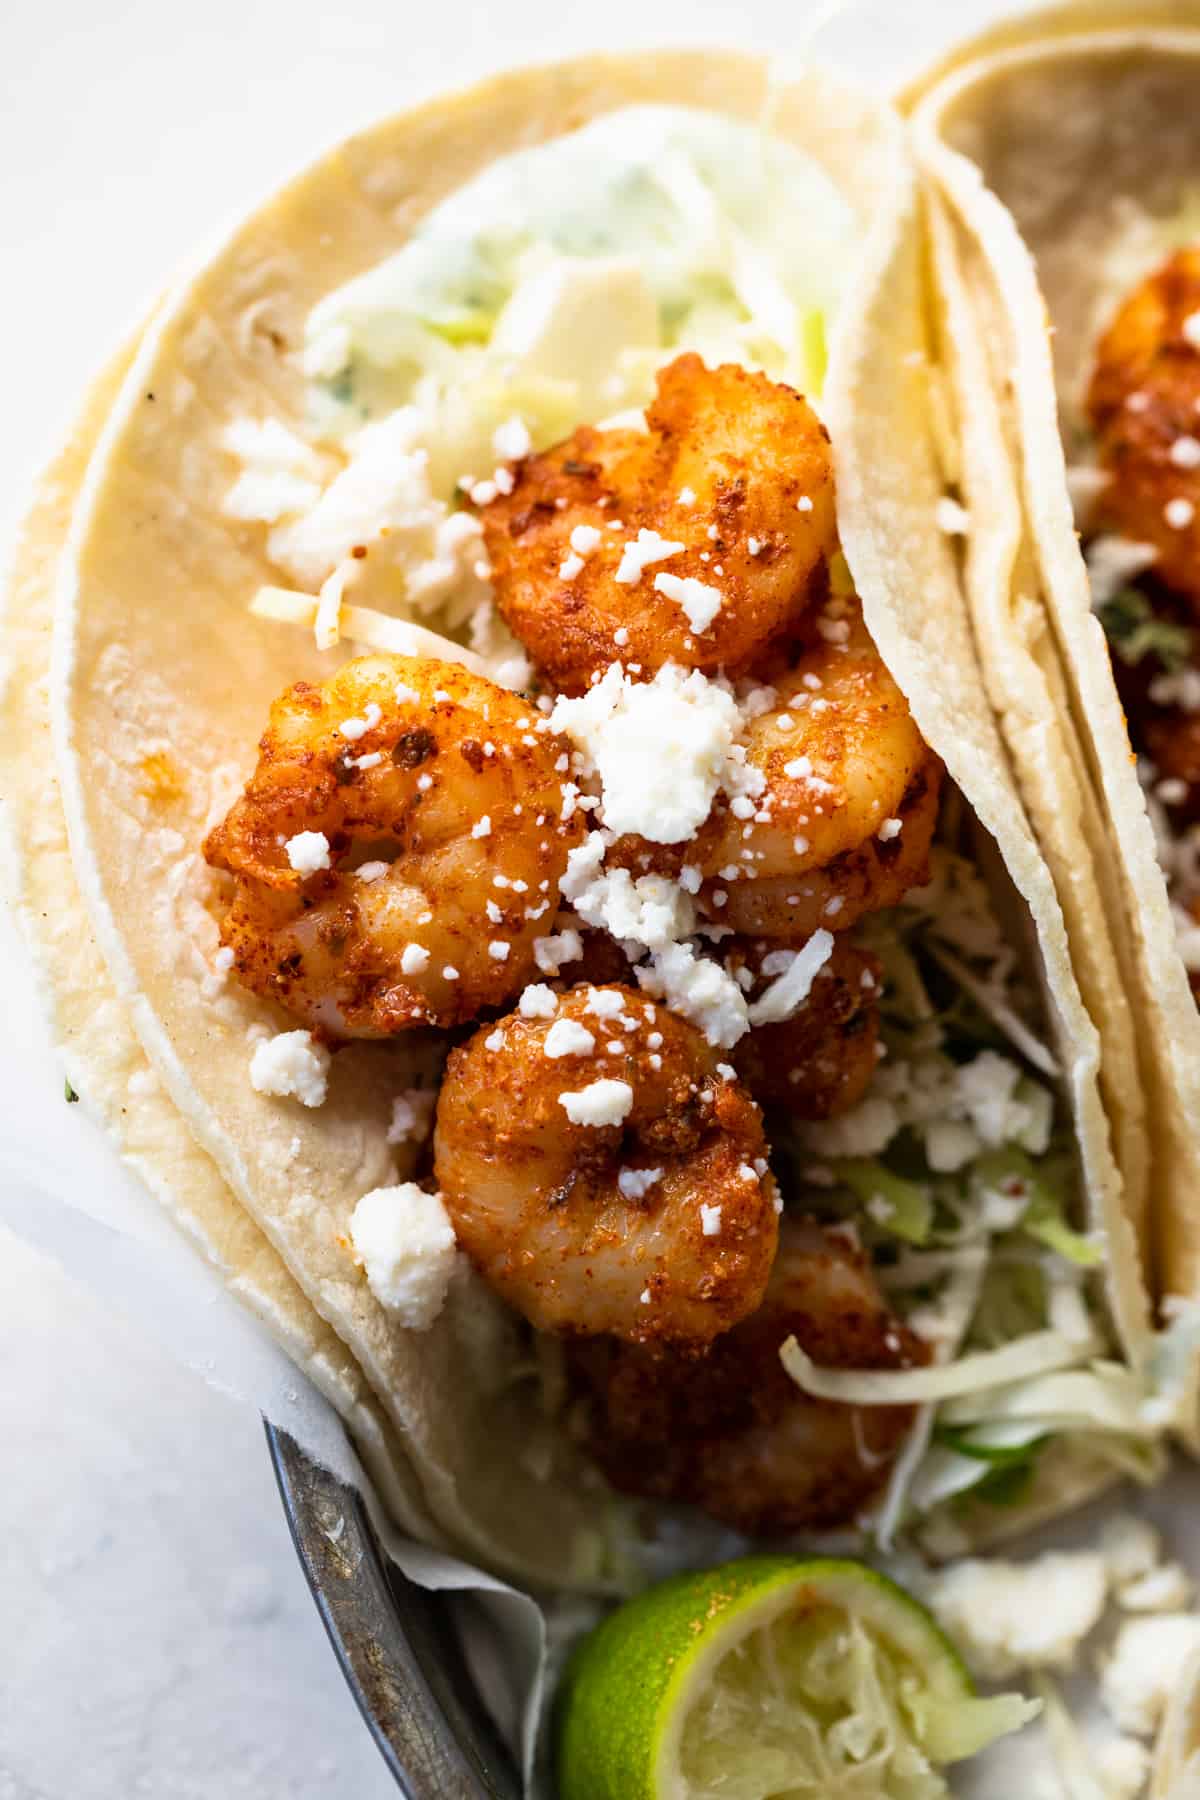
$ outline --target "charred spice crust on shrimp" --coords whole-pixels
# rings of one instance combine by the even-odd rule
[[[583,836],[581,815],[565,819],[555,762],[564,746],[535,729],[529,704],[455,664],[375,655],[348,663],[322,687],[299,682],[274,704],[255,773],[241,797],[205,843],[207,860],[235,877],[235,894],[221,931],[241,981],[331,1038],[380,1037],[416,1026],[452,1027],[504,1002],[536,974],[533,943],[555,911],[569,851]],[[295,843],[307,833],[325,839],[310,870]]]
[[[761,667],[773,648],[788,637],[825,588],[828,554],[835,540],[833,480],[827,432],[795,390],[731,364],[709,371],[697,355],[676,357],[658,376],[657,394],[645,413],[647,432],[581,427],[565,444],[516,464],[512,495],[499,496],[483,509],[484,536],[502,614],[535,660],[561,691],[579,693],[614,661],[624,659],[650,674],[667,663],[734,675]],[[708,627],[700,628],[670,595],[680,582],[711,590],[714,580],[727,598]],[[646,544],[647,538],[676,547],[668,559],[656,560],[657,579],[631,579],[637,564],[622,548],[628,538]],[[576,549],[579,530],[599,539],[589,552]]]
[[[221,930],[239,978],[330,1041],[476,1024],[449,1057],[438,1097],[432,1171],[459,1244],[494,1290],[537,1329],[565,1339],[595,1458],[620,1489],[698,1505],[723,1521],[766,1533],[847,1522],[883,1483],[909,1423],[910,1410],[837,1407],[800,1394],[777,1359],[789,1334],[838,1365],[916,1366],[927,1348],[888,1308],[865,1256],[844,1228],[783,1221],[762,1115],[827,1120],[861,1100],[879,1056],[880,964],[849,940],[854,925],[927,879],[941,773],[866,631],[856,595],[830,582],[837,545],[828,437],[803,399],[765,377],[683,355],[661,372],[644,431],[581,428],[563,445],[515,464],[511,488],[481,508],[498,607],[554,692],[586,693],[618,662],[640,682],[669,667],[766,684],[740,725],[741,793],[719,792],[697,831],[679,843],[609,833],[610,868],[669,886],[690,877],[681,912],[705,947],[694,966],[736,996],[742,1022],[715,1038],[644,984],[638,949],[562,910],[601,795],[582,793],[590,772],[538,706],[450,663],[376,655],[351,661],[321,687],[300,683],[276,702],[252,780],[205,850],[234,881]],[[775,1017],[768,1003],[779,968],[819,945],[804,995]]]

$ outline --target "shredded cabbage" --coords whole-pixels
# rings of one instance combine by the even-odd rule
[[[1055,1765],[1063,1785],[1065,1800],[1110,1800],[1111,1791],[1105,1782],[1070,1711],[1064,1703],[1056,1684],[1043,1673],[1034,1680],[1044,1708],[1043,1719]]]
[[[864,936],[885,967],[881,1030],[888,1050],[863,1105],[835,1120],[797,1128],[792,1163],[802,1183],[816,1156],[832,1183],[817,1203],[853,1219],[875,1257],[878,1277],[892,1303],[934,1352],[923,1368],[884,1371],[819,1368],[791,1342],[780,1353],[785,1367],[804,1392],[846,1404],[916,1406],[917,1416],[872,1523],[877,1542],[888,1548],[905,1520],[967,1501],[1009,1506],[1024,1496],[1051,1444],[1143,1478],[1161,1460],[1157,1436],[1188,1400],[1186,1351],[1162,1359],[1150,1381],[1105,1358],[1111,1338],[1100,1295],[1088,1277],[1104,1263],[1104,1243],[1075,1224],[1079,1179],[1073,1143],[1055,1120],[1054,1059],[1039,1035],[1039,1004],[975,865],[941,845],[933,853],[930,883],[866,925]],[[1200,1341],[1200,1313],[1189,1341]]]
[[[341,606],[339,620],[339,636],[385,652],[412,657],[432,657],[459,663],[478,673],[484,673],[483,659],[468,648],[420,625],[367,608]],[[252,599],[249,609],[255,616],[310,629],[315,625],[320,602],[311,596],[275,586],[262,586]]]
[[[826,320],[838,307],[857,238],[856,221],[823,168],[792,145],[728,117],[682,107],[641,106],[603,115],[570,135],[496,159],[437,207],[398,253],[321,300],[307,321],[305,357],[314,423],[332,437],[414,402],[430,415],[426,442],[445,479],[440,451],[450,441],[460,456],[480,457],[501,420],[517,412],[543,446],[573,428],[646,403],[658,365],[686,347],[714,362],[735,361],[764,369],[812,396],[819,394],[826,367]]]
[[[1051,1330],[1032,1333],[999,1349],[969,1353],[948,1364],[897,1370],[858,1370],[819,1368],[801,1349],[794,1337],[789,1337],[780,1349],[781,1362],[798,1387],[814,1397],[865,1406],[907,1405],[939,1402],[963,1395],[984,1393],[1031,1376],[1066,1368],[1080,1361],[1080,1343]],[[1098,1339],[1090,1347],[1099,1348]]]

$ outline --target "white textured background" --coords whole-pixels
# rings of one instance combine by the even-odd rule
[[[286,1534],[258,1421],[171,1365],[25,1246],[0,1235],[0,1800],[318,1800],[381,1800],[393,1790],[334,1666]],[[0,397],[0,530],[18,516],[31,473],[64,431],[84,382],[181,257],[325,144],[374,117],[495,67],[573,50],[680,41],[789,47],[815,10],[791,0],[618,0],[572,10],[568,0],[440,0],[202,0],[0,0],[0,318],[5,368]],[[63,1190],[119,1175],[81,1107],[68,1108],[12,922],[0,918],[0,1131],[3,1148],[52,1169]],[[845,11],[823,37],[844,63],[885,81],[1003,9],[992,0],[882,0]]]

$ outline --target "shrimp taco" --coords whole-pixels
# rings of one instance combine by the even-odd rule
[[[1104,876],[1105,909],[1135,1003],[1130,1015],[1158,1156],[1147,1234],[1155,1294],[1176,1311],[1200,1291],[1195,1195],[1200,1174],[1200,1025],[1193,998],[1200,979],[1196,729],[1200,671],[1195,625],[1200,598],[1197,467],[1200,463],[1200,134],[1194,98],[1200,70],[1200,7],[1063,6],[1013,22],[960,49],[911,96],[919,154],[932,184],[936,271],[946,337],[957,347],[959,396],[975,449],[965,456],[977,616],[987,612],[988,558],[1006,573],[990,622],[993,672],[1037,660],[1045,680],[1021,702],[994,691],[1023,785],[1048,799],[1057,779],[1073,780],[1085,796],[1089,841]],[[1069,866],[1072,846],[1050,827],[1039,834],[1053,868]]]
[[[1078,858],[1075,944],[995,729],[946,522],[954,444],[938,424],[916,178],[898,120],[817,72],[782,84],[755,58],[671,52],[529,70],[374,128],[313,167],[237,230],[163,305],[133,355],[78,498],[58,582],[52,711],[72,870],[119,1004],[185,1127],[148,1159],[168,1188],[175,1168],[202,1168],[290,1292],[294,1315],[350,1353],[379,1448],[407,1478],[408,1528],[541,1587],[616,1588],[726,1541],[917,1529],[942,1548],[1060,1508],[1119,1473],[1154,1474],[1166,1417],[1139,1253],[1146,1127],[1116,1027],[1117,956],[1089,857]]]

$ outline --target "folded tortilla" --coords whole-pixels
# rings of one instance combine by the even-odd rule
[[[89,405],[88,430],[99,437],[85,473],[83,434],[58,467],[30,525],[13,604],[27,670],[44,669],[51,585],[57,584],[51,698],[58,785],[24,758],[15,812],[30,910],[54,921],[37,929],[80,1081],[150,1180],[329,1394],[389,1480],[388,1497],[403,1525],[527,1582],[604,1590],[636,1579],[629,1508],[612,1497],[542,1404],[543,1372],[513,1320],[476,1277],[454,1282],[445,1311],[421,1334],[398,1328],[345,1250],[348,1217],[363,1192],[396,1179],[397,1150],[386,1141],[391,1099],[420,1072],[412,1045],[352,1043],[336,1055],[327,1102],[317,1113],[262,1097],[247,1080],[252,1031],[280,1027],[270,1007],[212,973],[216,936],[200,848],[206,822],[243,778],[269,703],[286,681],[327,675],[331,658],[247,611],[249,597],[274,578],[260,536],[223,510],[231,466],[220,433],[231,417],[266,415],[303,430],[304,380],[292,355],[314,302],[393,252],[433,206],[495,158],[634,102],[676,102],[767,123],[826,168],[858,223],[856,266],[832,335],[822,408],[835,446],[840,533],[873,637],[929,742],[997,847],[1031,923],[1066,1102],[1075,1125],[1090,1223],[1108,1236],[1108,1301],[1126,1357],[1141,1369],[1152,1346],[1136,1233],[1147,1169],[1137,1078],[1110,1016],[1115,952],[1092,858],[1084,854],[1071,907],[1063,904],[1026,814],[978,667],[955,548],[935,522],[953,449],[936,427],[918,182],[898,119],[816,71],[780,86],[757,58],[690,52],[597,58],[510,75],[371,129],[323,159],[233,232],[155,313],[123,373],[113,370]],[[9,689],[9,740],[47,726],[31,680]],[[128,1105],[128,1076],[147,1062],[162,1086]]]
[[[1010,585],[993,623],[988,670],[1035,659],[1046,675],[1042,694],[993,691],[1016,768],[1061,895],[1070,884],[1079,844],[1047,823],[1057,789],[1074,787],[1130,1002],[1129,1026],[1155,1152],[1145,1230],[1157,1296],[1194,1298],[1200,1288],[1200,1017],[1189,989],[1100,623],[1094,616],[1068,492],[1062,443],[1076,430],[1099,331],[1128,287],[1168,252],[1152,223],[1177,216],[1200,180],[1200,7],[1177,0],[1164,5],[1064,5],[1013,20],[954,51],[908,94],[917,150],[932,192],[934,254],[946,337],[959,354],[964,427],[975,440],[963,456],[972,514],[972,562],[1002,556]],[[972,600],[982,637],[986,581],[978,574]],[[1115,1121],[1121,1098],[1105,1089]]]
[[[132,361],[136,344],[129,344],[96,378],[61,450],[41,475],[14,552],[8,580],[4,621],[6,680],[0,700],[4,780],[4,824],[12,889],[71,1085],[198,1252],[221,1273],[230,1291],[257,1316],[342,1416],[392,1518],[403,1530],[436,1544],[441,1540],[402,1449],[349,1350],[313,1308],[261,1231],[237,1201],[157,1080],[98,950],[72,865],[50,740],[49,695],[53,601],[60,560],[78,494],[101,427]]]

